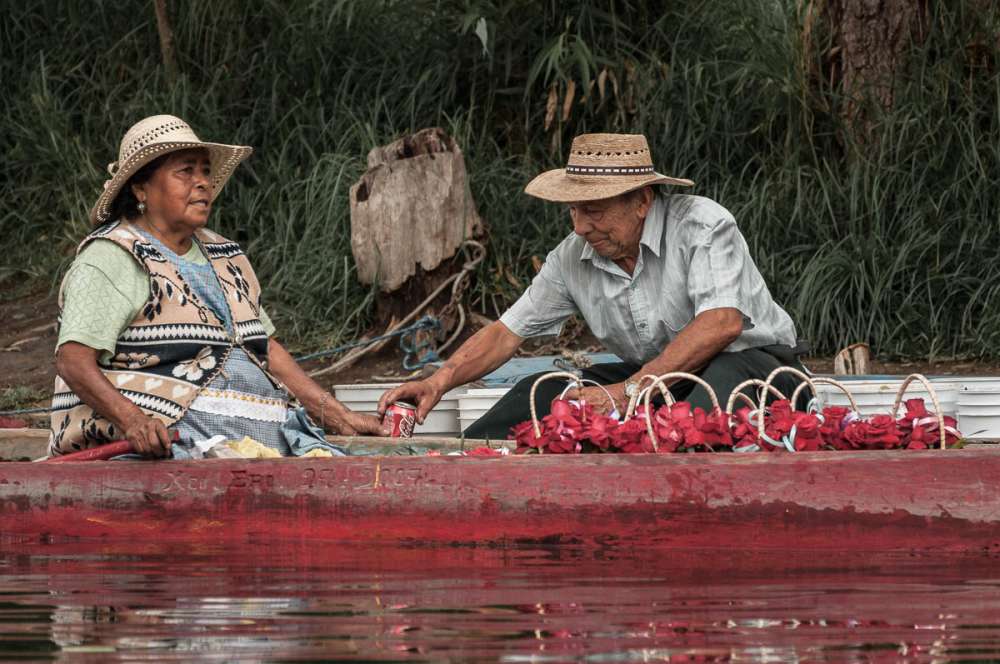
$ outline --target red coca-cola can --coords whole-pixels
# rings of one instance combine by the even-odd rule
[[[382,422],[384,430],[392,437],[412,437],[414,426],[416,422],[416,407],[410,403],[402,402],[395,402],[386,409]]]

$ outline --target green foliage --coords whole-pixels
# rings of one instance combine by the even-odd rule
[[[10,387],[0,390],[0,412],[9,411],[32,407],[39,403],[44,401],[50,395],[39,390],[24,386],[17,386],[15,387]]]
[[[265,300],[284,336],[302,347],[337,343],[364,330],[373,294],[354,279],[347,191],[363,171],[367,150],[424,126],[444,126],[464,148],[474,195],[489,229],[489,255],[471,292],[473,304],[488,315],[498,316],[532,277],[531,255],[543,257],[570,229],[563,210],[518,194],[533,174],[561,164],[572,136],[583,131],[639,131],[649,136],[659,170],[698,181],[695,193],[714,198],[733,211],[772,290],[817,349],[827,352],[846,342],[867,340],[884,356],[1000,356],[1000,282],[993,249],[1000,239],[1000,195],[992,179],[1000,170],[1000,86],[997,18],[986,3],[964,0],[933,9],[925,42],[911,54],[897,82],[895,110],[875,117],[874,139],[859,143],[842,121],[845,101],[831,72],[829,31],[790,1],[654,2],[635,0],[369,0],[170,3],[180,75],[173,85],[164,78],[152,3],[75,0],[6,3],[0,29],[3,127],[0,131],[0,236],[5,239],[0,285],[56,284],[87,227],[87,215],[126,127],[147,114],[170,113],[186,118],[205,139],[254,145],[256,152],[231,181],[213,213],[219,231],[243,242],[265,286]]]

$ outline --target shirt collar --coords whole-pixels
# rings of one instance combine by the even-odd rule
[[[663,231],[663,219],[665,207],[662,197],[654,194],[653,201],[645,220],[642,234],[640,238],[640,244],[648,247],[658,258],[660,254],[660,248]],[[592,246],[584,240],[580,258],[581,262],[588,260],[594,262],[602,257],[596,253]]]
[[[663,231],[664,203],[661,196],[654,194],[653,201],[646,217],[642,235],[640,239],[640,244],[648,247],[659,258]]]

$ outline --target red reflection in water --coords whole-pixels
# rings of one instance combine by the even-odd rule
[[[334,546],[242,547],[70,544],[54,546],[0,543],[0,657],[67,657],[104,661],[148,661],[317,659],[540,662],[582,659],[589,661],[860,661],[964,657],[1000,658],[1000,586],[990,558],[935,559],[894,556],[839,558],[785,554],[753,557],[718,551],[646,555],[633,551],[580,549],[378,548]]]

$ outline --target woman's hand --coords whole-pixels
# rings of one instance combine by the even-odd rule
[[[157,458],[162,458],[170,456],[171,442],[166,426],[159,420],[142,413],[138,413],[129,417],[123,424],[124,438],[131,442],[134,450],[141,455]]]
[[[380,420],[373,416],[355,412],[338,403],[336,408],[332,409],[328,407],[321,409],[321,414],[316,419],[324,430],[332,434],[348,436],[359,435],[389,435],[384,432]]]
[[[306,408],[311,418],[325,430],[340,435],[383,435],[380,420],[372,416],[353,412],[307,375],[278,341],[269,337],[269,371],[286,386],[290,393],[297,398]]]
[[[350,431],[342,431],[341,433],[345,435],[356,435],[354,434],[367,435],[385,436],[389,433],[384,430],[381,421],[374,416],[366,414],[348,411],[346,417],[346,426]]]

